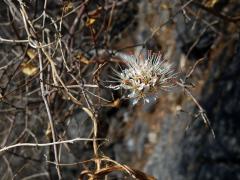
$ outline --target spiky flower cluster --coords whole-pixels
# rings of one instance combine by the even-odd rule
[[[145,102],[149,102],[151,98],[156,99],[158,96],[160,90],[168,90],[174,85],[173,80],[176,75],[173,70],[172,66],[167,61],[163,59],[162,55],[159,53],[153,53],[149,50],[145,56],[142,55],[138,56],[123,54],[117,54],[123,60],[126,65],[126,68],[120,72],[116,72],[118,84],[111,88],[118,89],[124,89],[129,91],[128,98],[133,98],[133,104],[137,103],[141,98]]]

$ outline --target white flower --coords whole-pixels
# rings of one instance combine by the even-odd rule
[[[152,99],[157,99],[160,90],[168,90],[175,85],[174,80],[176,76],[171,65],[167,61],[163,59],[161,53],[152,53],[151,51],[147,51],[146,57],[140,56],[129,55],[121,53],[117,54],[124,62],[126,64],[126,68],[120,72],[114,70],[116,74],[117,85],[111,86],[111,88],[118,89],[124,89],[129,91],[128,98],[133,98],[133,104],[137,103],[142,98],[144,102],[148,102]]]

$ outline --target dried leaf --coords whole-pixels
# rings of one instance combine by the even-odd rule
[[[34,59],[35,58],[37,54],[35,50],[31,49],[28,49],[27,52],[27,54],[30,59]]]
[[[206,4],[206,6],[211,8],[220,0],[206,0],[205,6]]]
[[[167,3],[161,3],[160,8],[163,10],[169,10],[170,9],[170,5]]]
[[[52,135],[50,123],[48,123],[48,126],[45,132],[45,135],[50,138],[52,137]]]
[[[119,98],[115,100],[114,101],[109,103],[104,106],[108,107],[119,108],[120,106],[120,102],[121,102]]]
[[[80,54],[76,54],[75,57],[77,59],[81,62],[85,64],[90,64],[91,63],[83,54],[79,53]]]
[[[86,26],[88,27],[94,24],[96,20],[97,19],[92,18],[88,18],[86,22]]]
[[[32,76],[36,74],[38,69],[39,68],[35,67],[32,63],[24,63],[24,61],[21,65],[22,71],[25,75],[30,76]]]
[[[64,13],[66,13],[70,12],[73,8],[73,3],[71,2],[66,2],[66,3],[63,7],[63,9],[62,9]]]

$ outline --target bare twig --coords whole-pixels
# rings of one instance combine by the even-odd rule
[[[57,142],[56,141],[56,136],[55,132],[54,125],[52,117],[48,103],[46,96],[47,94],[45,91],[44,85],[43,82],[43,77],[42,68],[43,70],[42,61],[42,57],[40,49],[38,49],[39,61],[40,73],[41,71],[40,76],[40,85],[42,96],[42,98],[44,102],[46,108],[49,121],[51,128],[53,143]],[[59,163],[58,158],[57,148],[56,144],[53,144],[55,159],[56,163],[58,164]],[[60,170],[57,164],[56,166],[56,168],[58,173],[59,179],[61,179],[61,175]]]
[[[207,127],[210,128],[211,132],[213,136],[213,138],[215,138],[215,134],[212,128],[209,120],[205,111],[202,107],[198,102],[194,96],[192,94],[188,88],[182,80],[181,82],[177,82],[175,83],[184,89],[184,90],[187,94],[192,100],[195,104],[197,107],[199,111],[199,114]]]
[[[18,147],[38,147],[55,146],[61,144],[69,143],[72,144],[78,141],[98,141],[107,140],[105,139],[100,138],[93,140],[95,139],[87,138],[74,138],[74,139],[58,141],[50,143],[38,143],[40,144],[34,143],[20,143],[4,147],[1,150],[0,148],[0,152],[2,152]],[[57,163],[56,164],[57,166]]]
[[[7,39],[0,37],[0,43],[27,43],[30,41],[28,40],[19,40]]]

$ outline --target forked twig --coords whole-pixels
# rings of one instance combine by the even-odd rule
[[[189,87],[191,87],[191,85],[187,85],[185,82],[186,79],[190,78],[190,77],[194,71],[197,65],[205,59],[205,58],[206,57],[202,58],[197,61],[196,62],[190,70],[185,77],[185,80],[180,79],[180,82],[176,81],[176,84],[181,87],[183,88],[184,92],[186,92],[186,93],[192,100],[196,106],[197,106],[198,110],[200,116],[204,122],[205,125],[210,129],[213,136],[213,138],[215,138],[215,134],[211,126],[210,122],[208,118],[205,110],[204,109],[199,103],[196,99],[192,94],[190,90],[189,91]]]

